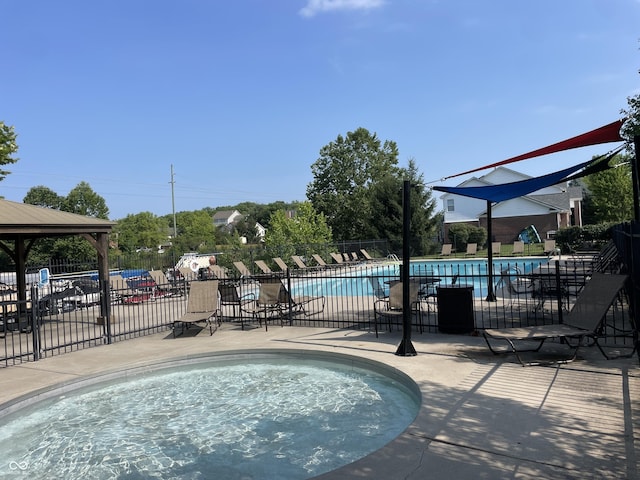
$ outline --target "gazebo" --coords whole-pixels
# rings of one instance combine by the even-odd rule
[[[38,239],[76,235],[86,238],[97,251],[99,284],[101,292],[101,316],[109,318],[108,285],[109,274],[108,265],[108,237],[115,223],[110,221],[37,206],[0,199],[0,246],[14,261],[16,268],[16,276],[18,295],[18,299],[23,306],[26,299],[26,277],[25,266],[31,248]]]

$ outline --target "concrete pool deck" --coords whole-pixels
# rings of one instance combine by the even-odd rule
[[[521,367],[511,356],[499,357],[492,355],[481,337],[438,334],[413,334],[411,339],[418,355],[405,358],[394,354],[401,339],[401,332],[384,333],[377,340],[372,332],[306,327],[275,327],[242,331],[233,323],[223,325],[212,337],[207,330],[191,329],[183,336],[174,339],[170,331],[99,347],[91,348],[6,368],[0,370],[0,405],[47,387],[110,371],[203,354],[265,349],[315,350],[357,356],[387,364],[409,375],[420,387],[423,399],[418,416],[405,432],[381,449],[356,462],[318,477],[327,480],[359,478],[374,479],[556,479],[637,479],[640,441],[640,370],[637,357],[606,361],[595,348],[581,348],[576,361],[570,364],[541,367]],[[563,345],[551,345],[545,352],[564,351]]]

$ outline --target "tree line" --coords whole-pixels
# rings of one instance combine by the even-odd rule
[[[311,164],[312,180],[307,186],[305,201],[262,204],[243,202],[238,204],[176,213],[175,217],[171,214],[158,216],[150,212],[132,213],[118,220],[111,238],[112,253],[116,255],[163,247],[179,255],[185,252],[212,252],[225,245],[238,248],[242,236],[250,243],[257,242],[255,224],[260,223],[267,231],[264,241],[267,247],[308,244],[329,244],[333,242],[364,239],[386,239],[392,252],[400,252],[402,247],[403,187],[408,180],[410,187],[410,252],[413,257],[437,252],[443,215],[413,158],[404,165],[399,164],[397,143],[379,139],[377,135],[362,127],[338,137],[320,149],[318,158]],[[573,182],[585,190],[583,220],[589,224],[626,221],[633,218],[633,196],[631,164],[634,158],[633,136],[640,132],[640,95],[628,98],[628,110],[620,110],[627,120],[621,132],[627,143],[627,153],[617,155],[610,163],[616,167]],[[33,186],[22,200],[26,203],[108,220],[109,211],[104,199],[85,182],[81,182],[64,197],[43,185]],[[34,263],[92,256],[93,252],[86,240],[78,237],[39,240],[32,248],[29,259]],[[14,128],[0,121],[0,167],[16,163],[18,144]],[[213,215],[220,210],[238,210],[244,218],[229,228],[217,229],[213,223]],[[0,252],[0,267],[10,260]],[[0,168],[0,181],[11,172]]]

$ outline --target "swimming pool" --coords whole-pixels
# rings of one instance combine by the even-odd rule
[[[291,353],[227,355],[196,361],[177,362],[170,368],[152,368],[115,374],[107,382],[101,379],[89,380],[79,390],[66,386],[47,392],[42,401],[24,400],[28,406],[18,409],[16,404],[0,421],[0,478],[11,478],[26,475],[30,478],[100,479],[113,478],[267,478],[290,479],[309,478],[350,463],[383,446],[403,431],[415,419],[420,403],[419,388],[403,374],[389,367],[353,357],[289,352]]]
[[[349,268],[336,269],[315,278],[304,278],[297,281],[293,279],[291,288],[293,295],[356,296],[374,296],[375,294],[370,277],[374,277],[378,280],[380,285],[388,291],[388,286],[387,282],[400,279],[400,268],[401,262],[386,262],[377,264],[363,264]],[[456,282],[474,286],[475,297],[482,297],[487,295],[488,260],[482,259],[415,260],[411,261],[410,275],[414,277],[435,277],[440,279],[439,284],[450,283],[456,277]],[[520,273],[528,273],[541,266],[547,265],[548,261],[547,257],[514,257],[512,258],[498,258],[493,260],[494,284],[499,280],[500,272],[506,270],[513,270],[515,266]]]

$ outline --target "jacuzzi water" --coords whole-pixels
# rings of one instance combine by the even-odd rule
[[[350,365],[323,361],[305,362],[270,357],[229,362],[218,361],[147,373],[73,391],[36,403],[5,416],[0,423],[0,478],[63,479],[209,479],[300,479],[312,477],[352,462],[380,448],[401,433],[416,416],[420,404],[415,392],[402,382],[369,369],[356,368]]]

